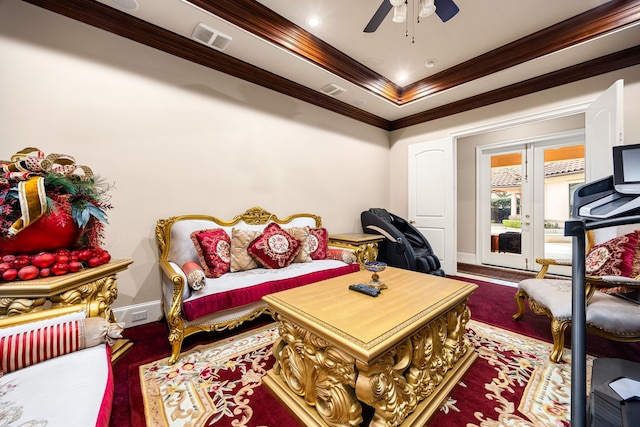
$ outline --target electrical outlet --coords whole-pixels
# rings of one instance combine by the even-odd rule
[[[135,322],[145,320],[147,319],[147,311],[145,310],[141,311],[135,312],[134,311],[131,315],[132,322]]]

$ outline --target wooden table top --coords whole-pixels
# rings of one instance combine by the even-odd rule
[[[339,240],[351,243],[359,244],[371,242],[375,242],[383,240],[384,236],[379,235],[375,234],[355,233],[342,233],[340,234],[332,234],[328,236],[328,239],[333,240]]]
[[[413,334],[419,329],[467,298],[478,286],[474,284],[396,268],[390,267],[380,273],[380,278],[388,287],[376,298],[347,289],[350,284],[369,282],[372,273],[365,270],[266,296],[262,299],[274,310],[295,323],[335,344],[359,360],[369,361],[380,355],[387,349]]]

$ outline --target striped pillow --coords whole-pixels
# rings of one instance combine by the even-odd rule
[[[0,337],[0,371],[7,373],[56,357],[109,341],[113,338],[119,338],[123,327],[113,328],[118,324],[112,324],[101,318],[88,318],[86,319],[76,320],[58,323]]]

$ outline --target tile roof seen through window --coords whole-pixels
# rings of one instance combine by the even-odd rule
[[[579,159],[572,159],[560,161],[556,161],[545,163],[545,177],[559,176],[584,172],[585,168],[585,163],[583,158]],[[522,181],[520,168],[510,167],[492,168],[492,188],[502,188],[519,186]]]

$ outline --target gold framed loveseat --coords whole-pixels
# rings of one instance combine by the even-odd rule
[[[183,215],[158,220],[156,226],[156,239],[160,253],[159,262],[161,277],[163,311],[169,326],[169,342],[171,346],[170,364],[175,363],[179,357],[184,339],[196,333],[219,331],[235,328],[270,311],[260,297],[271,293],[358,271],[360,267],[353,256],[353,262],[336,259],[315,259],[304,262],[295,262],[282,268],[253,268],[245,270],[227,272],[216,278],[206,278],[203,289],[196,290],[189,287],[187,274],[181,269],[187,262],[200,262],[199,255],[190,236],[199,230],[223,230],[231,237],[230,250],[232,254],[239,248],[234,248],[235,231],[262,233],[272,222],[285,229],[300,229],[317,231],[319,235],[328,236],[327,231],[323,228],[320,216],[307,213],[300,213],[281,218],[259,207],[253,207],[227,221],[208,215]],[[323,244],[328,247],[325,236]]]

